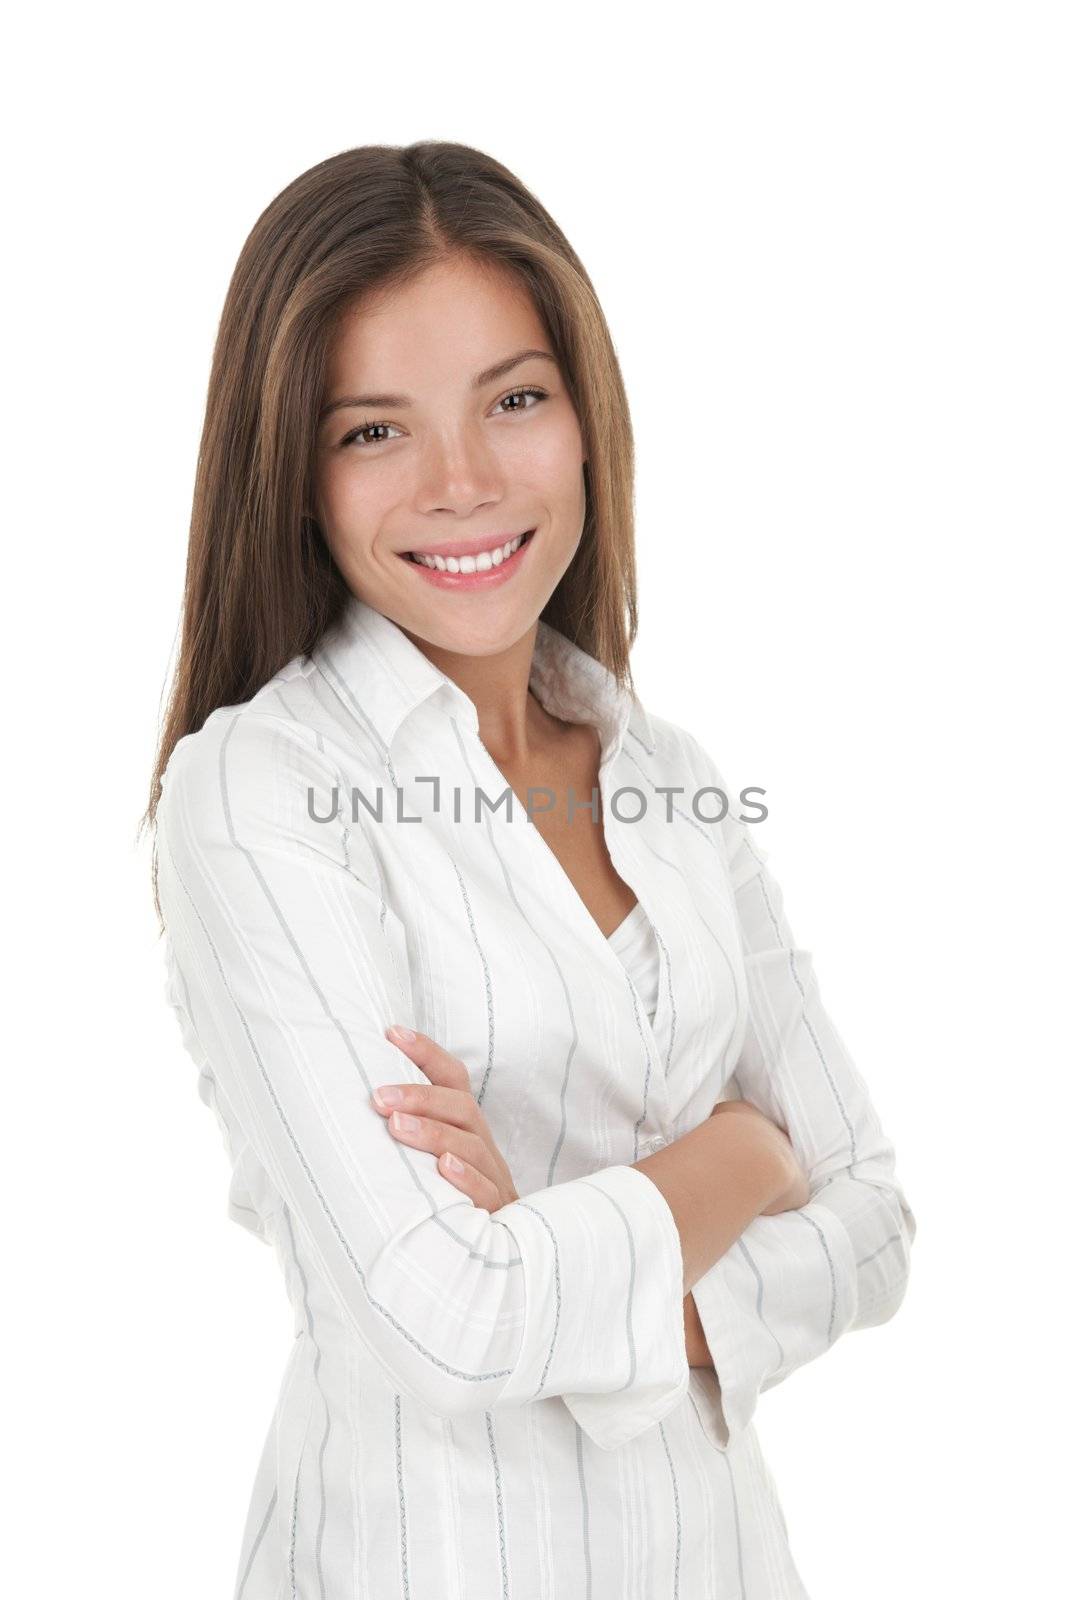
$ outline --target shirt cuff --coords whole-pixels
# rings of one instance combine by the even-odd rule
[[[615,1165],[523,1197],[494,1214],[513,1234],[523,1263],[527,1293],[524,1333],[518,1358],[498,1405],[559,1394],[584,1432],[602,1449],[616,1449],[668,1414],[688,1394],[690,1374],[685,1339],[681,1242],[672,1211],[656,1184],[636,1166]]]
[[[795,1367],[823,1352],[855,1317],[856,1292],[852,1245],[845,1227],[836,1214],[813,1201],[801,1210],[756,1218],[739,1238],[691,1288],[714,1369],[694,1368],[693,1399],[706,1432],[718,1449],[725,1451],[753,1419],[759,1394],[785,1378]]]

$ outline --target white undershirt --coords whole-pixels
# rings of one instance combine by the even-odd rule
[[[659,952],[652,926],[640,900],[607,941],[628,971],[650,1020],[654,1020],[658,996]]]

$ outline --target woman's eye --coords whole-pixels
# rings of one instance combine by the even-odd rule
[[[532,396],[535,402],[546,398],[546,392],[538,388],[528,386],[510,392],[501,399],[501,405],[508,401],[521,399],[526,396]],[[509,411],[525,411],[534,408],[529,405],[515,405],[504,408]]]
[[[342,448],[358,441],[362,441],[362,436],[380,430],[388,430],[392,425],[381,422],[372,422],[350,432],[340,441]],[[364,449],[367,443],[387,442],[380,438],[370,440],[363,444]]]

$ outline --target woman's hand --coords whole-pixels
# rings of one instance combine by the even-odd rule
[[[372,1104],[388,1121],[389,1132],[402,1143],[437,1154],[440,1174],[485,1210],[493,1212],[518,1198],[509,1169],[494,1141],[487,1121],[472,1095],[469,1074],[463,1062],[421,1032],[407,1040],[390,1027],[385,1034],[430,1080],[429,1084],[380,1085],[372,1096]],[[397,1114],[413,1118],[410,1129],[397,1122]],[[450,1156],[462,1163],[459,1171],[450,1168]]]
[[[761,1215],[773,1215],[802,1207],[810,1201],[810,1189],[807,1175],[798,1161],[790,1139],[778,1126],[755,1106],[741,1099],[728,1099],[716,1103],[711,1115],[724,1113],[758,1118],[765,1124],[769,1137],[781,1153],[784,1169],[783,1188],[773,1201],[765,1207]]]

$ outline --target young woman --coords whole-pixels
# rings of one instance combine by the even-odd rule
[[[794,947],[778,888],[729,788],[696,737],[642,707],[628,673],[636,621],[630,425],[622,381],[598,300],[574,251],[519,179],[483,153],[450,143],[346,151],[300,176],[262,214],[238,259],[219,330],[195,491],[181,652],[149,804],[170,998],[232,1160],[230,1214],[278,1252],[297,1331],[253,1487],[236,1576],[236,1600],[537,1597],[805,1596],[752,1420],[758,1395],[854,1329],[888,1320],[903,1298],[915,1225],[867,1089],[824,1011],[808,954]]]

